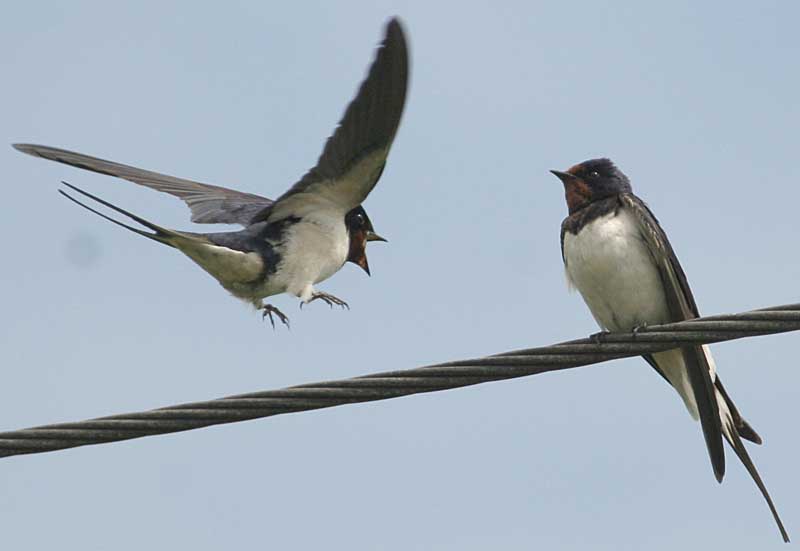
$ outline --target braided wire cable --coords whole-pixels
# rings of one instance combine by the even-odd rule
[[[126,440],[278,415],[456,388],[572,368],[671,349],[677,346],[707,344],[749,337],[800,330],[800,304],[791,304],[736,314],[705,317],[692,320],[643,328],[633,333],[609,333],[544,347],[515,350],[485,357],[454,361],[410,369],[377,373],[346,379],[306,384],[284,388],[231,396],[214,400],[181,404],[147,411],[121,414],[76,422],[55,424],[0,433],[0,457],[46,452],[82,446]]]

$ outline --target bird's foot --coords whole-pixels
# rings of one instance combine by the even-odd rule
[[[306,303],[310,303],[318,299],[322,300],[326,303],[332,308],[336,305],[349,310],[349,306],[348,303],[334,296],[327,293],[321,292],[314,292],[311,297]],[[300,306],[302,310],[303,303],[301,301]]]
[[[266,304],[261,307],[263,311],[262,315],[262,319],[269,318],[271,324],[273,329],[275,329],[275,322],[273,316],[273,314],[285,325],[290,329],[290,325],[288,317],[284,314],[276,307],[270,304]]]
[[[632,333],[634,340],[642,329],[647,329],[648,325],[646,321],[643,323],[635,326],[632,330]]]
[[[589,338],[593,343],[598,345],[603,343],[605,341],[605,337],[612,332],[604,330],[590,335]]]

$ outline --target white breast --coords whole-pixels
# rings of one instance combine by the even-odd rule
[[[337,272],[345,263],[349,249],[349,240],[344,222],[344,214],[336,213],[317,212],[304,216],[302,220],[289,228],[282,250],[282,257],[278,272],[275,276],[274,284],[281,286],[288,292],[299,296],[312,285],[325,280]]]
[[[571,284],[578,289],[599,325],[603,328],[611,331],[627,331],[639,325],[665,323],[669,320],[666,301],[659,273],[647,246],[638,230],[638,224],[630,213],[622,209],[616,213],[612,212],[589,223],[576,236],[568,232],[564,235],[564,253],[567,276]]]
[[[637,326],[669,322],[669,313],[659,273],[647,246],[638,230],[638,224],[630,213],[623,209],[615,215],[611,213],[588,224],[576,235],[564,234],[564,252],[567,275],[572,285],[578,289],[600,326],[611,331],[628,331]],[[697,407],[682,352],[678,349],[652,354],[660,370],[680,395],[693,418],[698,419]],[[718,395],[721,418],[729,420],[730,415],[723,399]],[[707,345],[703,347],[714,378],[714,363]]]

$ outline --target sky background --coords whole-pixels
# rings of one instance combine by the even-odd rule
[[[352,263],[319,287],[350,302],[351,311],[331,310],[319,302],[299,312],[296,299],[282,295],[273,302],[291,316],[292,330],[272,330],[246,305],[234,299],[188,259],[79,210],[55,192],[63,178],[162,225],[195,230],[181,201],[123,181],[36,159],[1,146],[3,262],[0,271],[0,430],[12,430],[487,354],[581,337],[598,330],[578,294],[568,294],[559,253],[559,225],[566,213],[561,183],[547,171],[601,155],[614,159],[665,226],[705,315],[798,302],[797,209],[800,202],[797,129],[800,125],[799,4],[791,2],[578,3],[574,2],[340,2],[112,3],[80,2],[9,4],[0,23],[0,140],[59,146],[157,171],[276,197],[312,166],[370,63],[387,18],[401,15],[411,42],[412,74],[408,104],[386,171],[365,205],[387,244],[370,244],[371,279]],[[0,524],[7,549],[327,548],[338,549],[567,549],[784,548],[759,492],[729,450],[725,483],[714,481],[699,425],[692,423],[678,396],[639,358],[587,368],[439,393],[291,415],[165,436],[0,460]],[[766,443],[750,449],[791,535],[800,541],[800,479],[797,472],[798,333],[737,341],[712,347],[726,387]]]

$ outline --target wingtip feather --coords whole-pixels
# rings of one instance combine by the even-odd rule
[[[36,146],[32,144],[22,143],[12,143],[11,146],[18,151],[29,155],[38,156],[35,150]]]

